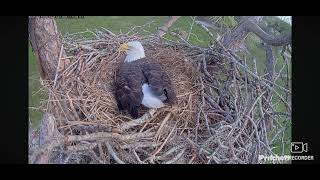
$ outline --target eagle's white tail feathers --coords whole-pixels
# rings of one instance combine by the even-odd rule
[[[151,87],[147,84],[146,83],[142,85],[143,97],[142,103],[143,105],[149,108],[160,108],[164,106],[164,103],[162,101],[166,100],[167,97],[165,95],[157,96],[153,94]]]

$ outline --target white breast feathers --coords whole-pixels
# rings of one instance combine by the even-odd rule
[[[142,85],[143,97],[142,103],[143,105],[149,108],[160,108],[164,106],[164,103],[162,101],[166,100],[167,97],[164,94],[160,96],[156,96],[152,91],[151,87],[147,84],[146,83]]]

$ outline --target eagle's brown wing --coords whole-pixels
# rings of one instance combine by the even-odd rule
[[[128,110],[133,118],[137,118],[138,116],[138,109],[141,104],[143,97],[142,88],[141,88],[144,81],[144,77],[141,70],[139,63],[135,62],[132,62],[128,63],[123,63],[121,64],[116,76],[116,98],[119,110]]]
[[[152,89],[155,93],[156,95],[160,96],[164,94],[168,97],[167,98],[165,102],[167,102],[172,105],[173,104],[174,104],[176,100],[176,96],[175,92],[171,83],[171,81],[168,75],[162,68],[160,64],[156,61],[152,59],[145,59],[144,63],[140,66],[142,66],[142,71],[147,81]]]

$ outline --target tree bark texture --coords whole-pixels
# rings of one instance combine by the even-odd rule
[[[60,53],[62,53],[62,58],[65,54],[64,50],[63,52],[62,44],[57,28],[56,22],[55,22],[54,18],[46,17],[29,17],[29,38],[33,51],[35,54],[36,63],[40,74],[41,79],[46,80],[54,80],[57,69]]]

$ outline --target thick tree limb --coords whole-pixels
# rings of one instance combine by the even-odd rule
[[[231,31],[232,32],[227,32],[222,38],[222,43],[226,48],[231,49],[235,49],[240,46],[243,41],[247,36],[249,32],[251,32],[255,34],[265,42],[266,44],[274,46],[280,46],[290,44],[291,40],[291,34],[288,35],[274,36],[267,33],[263,30],[257,25],[262,19],[261,16],[254,16],[252,17],[243,17],[238,26]]]
[[[33,16],[29,18],[29,37],[30,43],[35,54],[36,61],[40,75],[43,80],[54,80],[58,64],[59,57],[65,57],[65,53],[64,50],[60,51],[62,46],[62,42],[59,35],[56,23],[53,17],[37,17]],[[61,63],[61,67],[65,67],[69,60],[65,58]]]
[[[174,23],[176,21],[181,17],[179,16],[169,16],[168,18],[162,27],[159,28],[158,32],[158,36],[161,37],[166,34],[166,33],[168,30]]]
[[[280,46],[287,45],[291,43],[291,34],[279,36],[276,37],[269,34],[264,31],[256,24],[249,20],[248,19],[245,23],[245,29],[250,32],[252,32],[262,39],[263,41],[269,45],[276,46]]]

